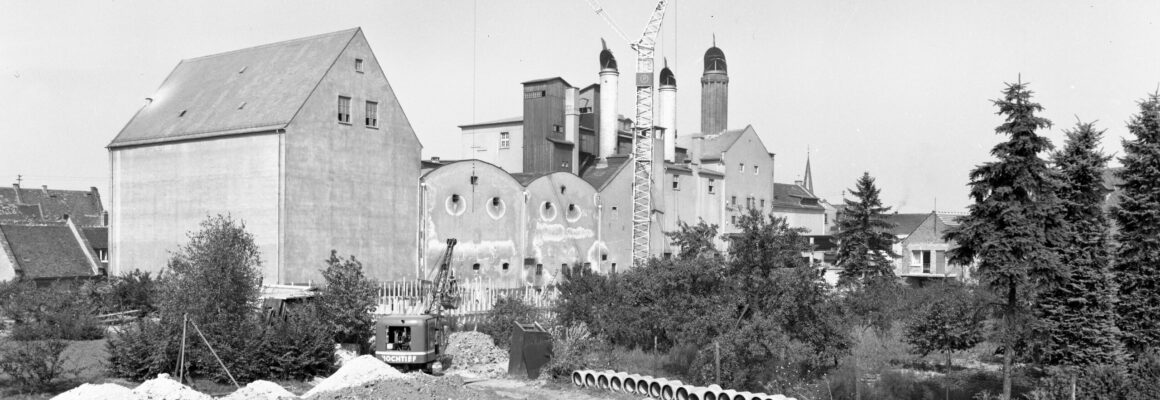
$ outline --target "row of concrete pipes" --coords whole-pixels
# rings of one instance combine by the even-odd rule
[[[668,400],[796,400],[779,394],[771,395],[763,393],[739,392],[734,390],[724,389],[717,385],[711,385],[704,387],[683,384],[681,381],[608,370],[604,371],[584,370],[577,370],[572,373],[572,381],[577,387],[599,389],[622,393],[642,395],[653,399]]]

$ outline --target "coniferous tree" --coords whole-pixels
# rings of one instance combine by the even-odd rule
[[[839,215],[837,223],[839,230],[836,236],[839,246],[836,264],[843,269],[840,274],[839,284],[844,286],[857,284],[864,279],[880,277],[894,278],[892,257],[897,257],[892,248],[897,239],[888,230],[894,226],[884,218],[891,208],[883,206],[879,198],[880,190],[875,185],[875,179],[866,172],[856,183],[855,189],[850,191],[856,199],[844,199],[846,207],[843,213]]]
[[[1079,122],[1074,129],[1066,131],[1067,141],[1062,150],[1053,155],[1052,161],[1057,171],[1060,185],[1057,192],[1062,203],[1067,227],[1067,241],[1059,250],[1061,260],[1068,268],[1068,276],[1057,286],[1044,294],[1036,305],[1037,320],[1034,337],[1039,341],[1037,355],[1041,362],[1052,365],[1073,366],[1085,366],[1122,363],[1125,357],[1115,314],[1116,288],[1111,271],[1111,254],[1109,236],[1109,222],[1103,210],[1105,191],[1103,176],[1109,156],[1103,154],[1098,147],[1104,132],[1095,130],[1092,123]]]
[[[1154,93],[1140,103],[1140,112],[1129,121],[1128,128],[1136,139],[1123,141],[1124,155],[1120,160],[1123,166],[1117,175],[1123,181],[1119,186],[1122,190],[1118,205],[1112,211],[1118,230],[1115,238],[1118,245],[1116,252],[1115,279],[1119,284],[1118,323],[1128,348],[1134,351],[1160,346],[1160,263],[1160,206],[1160,141],[1160,93]]]
[[[965,265],[977,262],[980,282],[1003,299],[1001,328],[998,334],[1004,350],[1003,375],[1003,397],[1011,399],[1011,372],[1016,342],[1025,335],[1029,315],[1024,306],[1038,292],[1057,283],[1063,273],[1056,249],[1063,235],[1060,205],[1055,194],[1057,184],[1046,162],[1040,155],[1052,148],[1050,140],[1037,134],[1037,130],[1051,127],[1051,121],[1036,115],[1043,107],[1031,100],[1032,93],[1023,82],[1008,85],[1003,92],[1005,98],[992,101],[999,109],[997,114],[1005,116],[1005,122],[996,128],[996,133],[1009,136],[1007,140],[996,145],[990,153],[998,160],[978,165],[970,174],[970,195],[974,202],[959,226],[947,231],[945,238],[959,245],[949,252],[953,262]]]

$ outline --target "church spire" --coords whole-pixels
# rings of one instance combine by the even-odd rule
[[[812,177],[810,161],[809,153],[807,150],[807,158],[803,180],[803,186],[812,194],[814,193],[814,189]]]

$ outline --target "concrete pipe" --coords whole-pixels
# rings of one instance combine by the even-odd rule
[[[787,400],[787,397],[783,395],[779,394],[776,394],[769,397],[770,400]]]
[[[652,379],[649,386],[647,396],[656,399],[660,399],[662,394],[662,389],[665,383],[666,384],[668,380],[664,378],[657,377]]]
[[[596,386],[600,389],[607,390],[611,387],[610,381],[610,377],[617,372],[610,370],[606,370],[604,371],[600,371],[596,373]]]
[[[640,375],[635,374],[631,374],[624,378],[623,381],[622,392],[629,394],[637,394],[637,389],[638,383],[641,377]]]
[[[758,396],[751,392],[743,391],[738,394],[734,396],[734,400],[762,400],[761,396]]]
[[[610,376],[610,385],[609,389],[614,392],[623,393],[625,392],[624,383],[625,379],[630,375],[624,372],[620,372]]]
[[[718,390],[718,400],[734,400],[734,395],[738,393],[735,390],[729,389]]]
[[[651,376],[642,376],[637,379],[636,388],[636,394],[648,397],[650,396],[650,388],[652,384],[655,380],[655,378]]]
[[[584,380],[587,372],[592,372],[589,370],[575,370],[571,375],[572,380],[573,384],[579,387],[585,387]]]
[[[676,400],[676,393],[678,389],[684,386],[682,382],[677,380],[667,380],[662,387],[661,397],[660,395],[661,400]]]
[[[690,396],[698,387],[691,385],[679,385],[674,387],[674,395],[673,400],[690,400]]]
[[[714,390],[704,387],[696,387],[689,391],[689,400],[718,400],[717,394]]]
[[[596,384],[596,371],[589,370],[585,370],[584,379],[584,387],[593,388]]]

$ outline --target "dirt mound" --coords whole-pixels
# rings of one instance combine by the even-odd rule
[[[337,371],[329,377],[323,380],[301,397],[306,398],[323,398],[315,396],[323,393],[337,391],[347,388],[357,387],[384,380],[400,380],[410,378],[407,374],[402,373],[371,355],[363,355],[348,361]]]
[[[170,378],[170,374],[159,374],[157,378],[146,381],[133,390],[128,398],[135,400],[212,400],[211,396],[196,391]]]
[[[509,360],[508,353],[495,345],[491,337],[480,332],[469,331],[450,334],[448,347],[446,353],[451,359],[450,364],[446,370],[454,374],[461,374],[467,376],[476,375],[481,377],[490,378],[502,377],[506,374]]]
[[[288,391],[276,383],[262,380],[258,380],[253,382],[225,397],[221,400],[246,400],[250,399],[269,400],[288,400],[299,399],[299,397]]]
[[[75,388],[60,394],[52,398],[52,400],[119,400],[127,398],[131,396],[131,389],[118,385],[109,383],[103,384],[93,384],[85,383]]]
[[[510,398],[479,390],[475,390],[464,386],[464,381],[456,376],[432,376],[420,373],[407,374],[412,379],[378,381],[363,386],[347,388],[321,394],[310,400],[369,400],[373,399],[416,400],[476,399],[481,400],[510,400]]]

